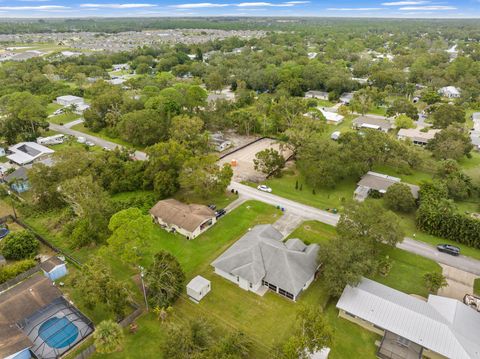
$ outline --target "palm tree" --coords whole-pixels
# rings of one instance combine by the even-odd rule
[[[124,336],[123,330],[120,325],[115,322],[111,320],[104,320],[97,326],[95,331],[93,335],[95,347],[97,352],[102,353],[112,353],[120,350],[123,348]]]

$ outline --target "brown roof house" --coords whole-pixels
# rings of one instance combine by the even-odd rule
[[[354,193],[354,198],[358,201],[364,201],[368,196],[371,191],[377,191],[381,194],[385,194],[388,188],[392,185],[396,183],[400,183],[402,179],[395,177],[370,171],[363,176],[357,184],[357,187]],[[418,197],[419,188],[418,186],[405,183],[410,189],[414,198],[417,199]]]
[[[166,199],[158,202],[155,206],[150,209],[150,214],[155,222],[168,231],[177,232],[187,237],[187,239],[192,239],[204,232],[216,222],[215,212],[206,206],[197,204],[186,204],[173,199]]]
[[[80,342],[94,330],[91,322],[69,302],[64,299],[60,290],[54,286],[51,280],[40,274],[36,274],[24,281],[0,293],[0,358],[17,359],[27,359],[32,357],[46,359],[57,358]]]

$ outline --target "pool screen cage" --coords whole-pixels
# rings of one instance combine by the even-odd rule
[[[42,359],[54,359],[58,358],[69,350],[93,332],[94,328],[93,323],[76,308],[62,297],[56,299],[51,303],[38,311],[31,316],[18,323],[20,327],[28,337],[32,341],[33,345],[30,349],[37,358]],[[78,330],[76,337],[66,346],[59,348],[54,348],[49,345],[49,339],[53,339],[65,330],[72,323]],[[48,338],[41,337],[39,330],[42,325],[51,318],[67,318],[63,325],[53,330],[48,330]]]

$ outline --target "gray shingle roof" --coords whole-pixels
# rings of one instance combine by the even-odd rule
[[[300,239],[290,239],[286,243],[282,242],[283,235],[271,225],[258,225],[248,232],[212,263],[213,266],[223,271],[243,278],[252,283],[258,283],[262,279],[295,295],[299,294],[306,283],[314,274],[318,266],[317,257],[319,247],[316,243],[306,246]]]
[[[478,333],[480,333],[480,314],[471,308],[453,299],[438,296],[430,295],[427,302],[365,278],[355,287],[347,286],[337,304],[337,308],[341,309],[391,332],[401,336],[424,347],[449,358],[462,359],[480,359],[480,343],[478,339]]]

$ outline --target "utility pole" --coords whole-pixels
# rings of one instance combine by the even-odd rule
[[[149,310],[148,303],[146,295],[146,291],[144,281],[144,268],[141,266],[139,266],[141,278],[143,293],[146,307],[147,313]]]
[[[15,220],[16,218],[17,220],[17,216],[15,208],[14,201],[12,194],[13,193],[9,190],[7,190],[7,193],[10,197],[12,208]]]

